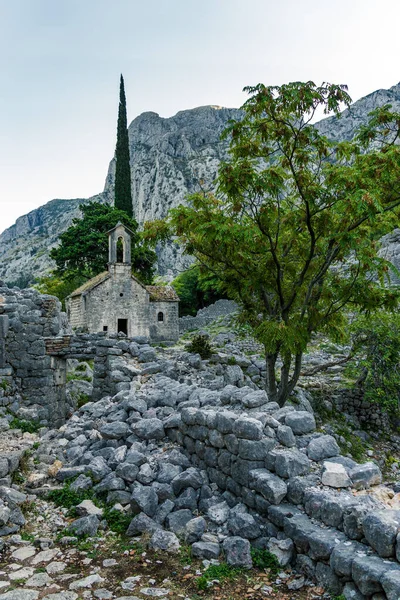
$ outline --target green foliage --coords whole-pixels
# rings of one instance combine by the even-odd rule
[[[104,507],[103,517],[107,522],[108,526],[113,532],[121,535],[125,533],[132,519],[132,515],[128,515],[127,513],[117,510],[113,509],[108,506]]]
[[[109,249],[107,232],[114,227],[120,221],[133,232],[132,239],[132,271],[144,284],[151,284],[154,272],[153,266],[156,260],[156,254],[147,243],[143,242],[140,235],[137,231],[138,227],[137,222],[124,211],[113,207],[96,202],[80,205],[82,219],[74,218],[72,224],[60,237],[60,245],[50,251],[50,256],[56,263],[56,268],[46,285],[55,287],[53,291],[57,292],[58,281],[62,281],[65,288],[62,288],[63,294],[70,282],[84,281],[91,278],[107,269]]]
[[[353,140],[340,142],[326,138],[311,123],[316,111],[333,112],[338,118],[341,109],[349,106],[351,100],[344,86],[295,82],[280,87],[259,85],[246,89],[250,97],[243,107],[244,119],[231,123],[224,136],[231,140],[229,161],[220,165],[217,196],[200,192],[190,197],[190,205],[172,209],[165,223],[155,223],[148,228],[148,237],[176,235],[188,254],[193,255],[222,282],[222,290],[241,306],[241,320],[251,326],[255,337],[265,347],[267,370],[267,391],[270,399],[283,404],[294,388],[300,375],[302,359],[313,333],[320,331],[338,341],[347,328],[346,311],[349,306],[354,310],[394,309],[398,305],[399,290],[385,286],[392,265],[378,254],[380,237],[397,227],[400,213],[400,199],[397,193],[400,177],[400,146],[396,143],[400,130],[400,114],[383,107],[371,114],[369,123],[358,132]],[[280,373],[276,371],[278,358],[281,362]]]
[[[118,117],[117,130],[117,139],[115,155],[116,166],[115,171],[115,207],[126,212],[131,218],[133,215],[131,185],[130,158],[129,141],[127,123],[126,100],[124,86],[124,80],[121,73],[120,80],[120,91]]]
[[[59,489],[51,491],[48,495],[48,499],[55,503],[58,506],[64,507],[70,509],[72,509],[83,501],[88,499],[93,500],[94,496],[94,492],[92,490],[88,490],[76,491],[71,489],[71,481],[67,481],[63,487]]]
[[[227,579],[233,579],[243,573],[243,569],[238,567],[232,567],[226,563],[222,563],[218,565],[210,565],[205,571],[202,576],[197,579],[197,586],[199,590],[206,590],[208,587],[208,582],[215,580],[219,580],[220,583]]]
[[[86,278],[80,275],[70,276],[72,278],[64,279],[55,273],[57,272],[52,272],[51,274],[38,278],[33,287],[43,294],[48,294],[56,297],[61,301],[63,310],[66,310],[65,301],[66,297],[83,284]]]
[[[277,575],[281,569],[278,560],[274,554],[265,549],[251,548],[251,555],[254,567],[261,569],[269,569],[273,577]]]
[[[172,284],[180,299],[180,316],[190,315],[195,316],[198,310],[213,303],[217,300],[227,296],[220,290],[221,283],[207,271],[202,270],[200,265],[195,264],[175,278]]]
[[[213,349],[209,340],[208,336],[202,334],[198,334],[193,337],[190,343],[186,346],[186,350],[191,353],[199,354],[203,360],[208,359],[213,355]]]
[[[6,391],[11,387],[10,383],[6,380],[5,379],[1,379],[0,382],[0,389],[4,390],[2,391]]]
[[[352,325],[353,346],[357,356],[356,364],[348,368],[348,374],[357,375],[363,386],[365,399],[372,403],[377,403],[390,413],[396,414],[399,410],[400,392],[400,314],[384,311],[380,311],[374,314],[360,316]]]
[[[51,491],[47,498],[52,501],[58,506],[68,508],[71,516],[75,516],[75,507],[83,501],[89,499],[99,508],[103,508],[103,518],[106,520],[111,531],[120,535],[125,533],[128,527],[132,517],[124,512],[119,511],[114,509],[101,498],[95,495],[93,489],[78,491],[72,490],[71,487],[72,480],[70,480],[60,489]]]
[[[11,429],[20,429],[24,434],[25,432],[32,433],[36,433],[41,427],[40,423],[33,421],[29,421],[24,419],[20,419],[15,416],[9,424]]]

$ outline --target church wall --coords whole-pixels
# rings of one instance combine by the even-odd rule
[[[179,325],[178,302],[163,302],[150,302],[149,318],[150,326],[150,336],[152,341],[159,341],[168,340],[173,341],[178,339],[179,335]],[[163,316],[163,320],[161,321],[157,318],[160,312]]]
[[[148,336],[149,332],[148,322],[149,318],[149,303],[147,291],[133,279],[121,273],[107,280],[90,291],[83,296],[83,304],[85,316],[85,322],[89,332],[95,333],[105,331],[109,333],[118,333],[118,319],[127,319],[128,323],[127,336],[131,337],[139,335]]]
[[[67,299],[66,303],[67,315],[70,323],[73,328],[77,328],[84,327],[85,325],[83,317],[82,308],[82,298],[80,295]]]

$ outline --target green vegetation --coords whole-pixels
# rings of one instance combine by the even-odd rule
[[[225,563],[221,563],[220,565],[210,565],[205,571],[202,576],[197,579],[197,585],[199,590],[207,590],[209,582],[216,579],[222,582],[227,579],[233,579],[242,574],[243,572],[243,568],[233,567]]]
[[[66,284],[58,290],[65,299],[68,289],[67,283],[74,281],[74,286],[79,281],[84,281],[93,277],[107,269],[109,248],[107,232],[121,222],[132,231],[132,271],[143,283],[148,284],[152,282],[154,271],[153,267],[156,260],[156,255],[149,245],[143,241],[137,230],[138,226],[137,222],[124,211],[114,207],[96,202],[91,202],[80,206],[82,218],[74,218],[72,224],[60,237],[60,245],[50,251],[50,256],[56,263],[56,268],[51,277],[47,279],[47,286],[54,284],[54,291],[57,292],[57,278]]]
[[[278,560],[274,554],[265,549],[251,548],[251,555],[254,567],[261,569],[269,569],[273,577],[277,575],[281,569]]]
[[[270,400],[283,404],[294,388],[300,375],[303,355],[315,332],[321,332],[337,341],[347,334],[347,311],[373,311],[383,308],[392,310],[397,307],[400,290],[385,286],[392,265],[378,254],[380,237],[397,227],[400,213],[400,198],[397,193],[400,171],[400,113],[391,112],[389,105],[370,112],[368,123],[360,128],[352,141],[340,142],[326,138],[312,124],[313,116],[320,110],[340,116],[340,111],[351,104],[345,86],[295,82],[280,87],[260,85],[245,88],[250,97],[243,107],[244,119],[230,124],[223,137],[231,139],[229,160],[219,166],[218,195],[203,192],[191,196],[189,205],[172,209],[167,220],[147,224],[148,238],[167,238],[176,235],[188,254],[193,255],[222,282],[222,290],[241,306],[241,320],[251,326],[255,337],[264,346],[267,366],[267,392]],[[278,371],[278,358],[282,365]]]
[[[90,500],[99,508],[103,508],[103,518],[106,520],[111,531],[120,535],[124,534],[127,529],[132,518],[132,516],[120,511],[115,510],[102,499],[95,495],[93,489],[78,491],[71,489],[72,480],[68,480],[61,489],[51,491],[48,496],[48,499],[54,502],[57,506],[61,506],[69,509],[70,516],[76,516],[75,507],[85,500]]]
[[[345,440],[345,443],[339,440],[338,443],[341,449],[342,454],[346,455],[350,454],[355,461],[360,462],[365,462],[366,458],[366,448],[363,441],[347,426],[342,424],[343,425],[335,425],[335,432]]]
[[[115,155],[115,207],[123,211],[132,218],[133,215],[131,184],[130,158],[129,141],[127,123],[126,101],[123,77],[121,73],[120,80],[120,91],[117,130],[117,139]]]
[[[190,343],[186,346],[186,350],[191,353],[195,353],[200,355],[202,359],[209,359],[213,353],[213,349],[210,342],[208,336],[202,334],[198,334],[193,337]]]
[[[2,391],[7,391],[11,386],[9,382],[4,379],[1,379],[0,382],[0,389],[4,390]]]
[[[377,403],[390,413],[395,415],[399,413],[400,391],[400,314],[385,311],[380,311],[373,315],[361,315],[352,326],[352,333],[354,350],[357,359],[347,368],[347,374],[357,377],[358,381],[362,386],[364,391],[364,398],[371,403]]]
[[[220,282],[213,276],[201,269],[201,265],[195,264],[175,278],[172,284],[180,299],[179,311],[181,316],[190,315],[196,315],[198,310],[207,306],[222,298],[226,298],[226,296],[220,289]]]
[[[32,433],[36,433],[41,427],[40,423],[33,421],[29,421],[24,419],[20,419],[15,416],[9,423],[11,429],[20,429],[24,434],[25,432]]]
[[[61,302],[63,311],[66,311],[65,301],[66,297],[85,282],[85,277],[77,274],[68,279],[64,279],[54,272],[52,274],[41,277],[37,279],[33,287],[35,287],[39,292],[57,297]]]

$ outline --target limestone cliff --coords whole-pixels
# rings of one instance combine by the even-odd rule
[[[220,160],[227,157],[227,143],[220,140],[220,135],[229,120],[240,118],[241,110],[206,106],[180,112],[170,118],[163,118],[152,112],[143,113],[129,125],[132,183],[135,216],[140,225],[149,220],[164,217],[170,208],[184,202],[187,194],[202,189],[212,189]],[[19,218],[15,224],[0,235],[0,280],[23,283],[48,270],[52,266],[47,251],[56,244],[59,234],[69,226],[73,217],[79,215],[79,204],[89,200],[78,199],[74,200],[54,200],[24,216]],[[378,90],[354,103],[339,119],[332,117],[318,123],[317,127],[327,136],[336,139],[350,139],[358,126],[366,120],[368,113],[376,107],[388,103],[400,111],[400,83],[387,90]],[[171,244],[159,252],[159,274],[175,273],[183,268],[188,261],[183,260],[176,245]],[[111,201],[113,194],[115,165],[113,159],[110,164],[103,193],[92,198],[103,202]],[[400,263],[400,232],[396,231],[393,235],[387,236],[388,254]]]

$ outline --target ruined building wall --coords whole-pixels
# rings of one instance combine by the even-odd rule
[[[65,419],[65,403],[62,401],[65,387],[65,360],[60,357],[49,356],[46,351],[45,338],[59,335],[67,331],[68,327],[65,316],[61,311],[60,302],[56,298],[41,294],[34,289],[20,290],[16,288],[10,289],[0,282],[0,309],[2,324],[0,333],[1,343],[0,377],[13,384],[20,395],[19,412],[21,417],[33,419],[46,423],[50,414],[53,424],[61,424]]]

